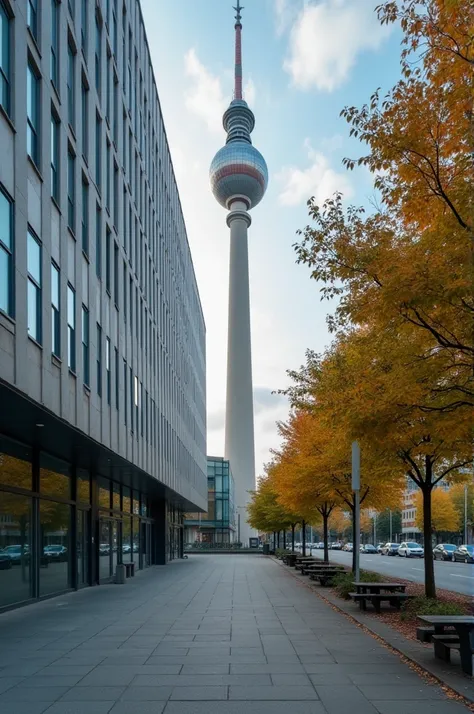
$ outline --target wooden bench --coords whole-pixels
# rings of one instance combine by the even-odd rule
[[[474,647],[474,616],[465,615],[457,616],[444,616],[418,615],[418,619],[422,622],[434,627],[435,634],[432,637],[435,657],[438,657],[449,663],[450,659],[451,650],[458,650],[460,655],[461,665],[463,672],[472,677],[474,673],[473,663]]]
[[[442,659],[446,662],[450,662],[450,655],[452,649],[460,650],[460,642],[459,637],[455,634],[451,635],[447,634],[441,635],[434,635],[431,637],[434,647],[434,651],[435,657]]]
[[[416,638],[421,642],[425,643],[429,643],[432,641],[432,637],[435,633],[434,627],[417,627],[416,634]]]
[[[309,574],[310,579],[314,581],[319,581],[322,586],[327,585],[335,575],[342,571],[333,571],[321,570],[319,571],[314,571]]]
[[[330,566],[308,565],[300,569],[303,575],[309,575],[313,572],[317,571],[321,571],[335,573],[344,571],[344,566]]]
[[[126,577],[134,577],[135,575],[135,563],[133,562],[126,562],[122,564],[125,566],[126,573]]]
[[[382,602],[387,602],[392,606],[399,610],[401,608],[401,604],[411,598],[413,597],[405,593],[395,592],[386,592],[384,593],[349,593],[349,597],[353,599],[354,601],[359,602],[360,609],[364,611],[367,609],[367,601],[371,602],[378,614],[382,611],[380,606]]]

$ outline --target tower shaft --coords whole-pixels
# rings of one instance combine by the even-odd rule
[[[247,522],[246,506],[250,499],[249,491],[255,489],[255,458],[252,371],[251,355],[250,299],[249,288],[248,247],[247,230],[251,222],[245,202],[236,200],[232,204],[227,219],[230,230],[230,257],[228,333],[226,411],[225,434],[225,458],[230,461],[235,481],[235,499],[236,513],[240,515],[240,541],[246,545],[253,532]]]

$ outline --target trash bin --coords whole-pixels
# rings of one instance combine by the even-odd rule
[[[125,565],[119,563],[116,567],[115,583],[118,584],[125,584],[126,578],[126,570]]]
[[[269,555],[270,547],[271,546],[267,543],[264,543],[263,546],[263,554],[265,555]]]

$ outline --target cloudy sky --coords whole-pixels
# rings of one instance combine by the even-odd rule
[[[320,300],[317,287],[304,266],[296,266],[293,247],[297,229],[307,225],[306,199],[314,195],[319,202],[340,190],[348,202],[369,206],[373,195],[372,178],[365,168],[349,173],[342,167],[343,156],[359,156],[360,145],[348,137],[348,125],[338,115],[345,105],[362,105],[376,88],[389,89],[399,77],[399,35],[396,30],[379,26],[373,9],[382,0],[243,0],[243,60],[245,97],[257,117],[252,140],[267,160],[270,178],[267,196],[254,211],[249,237],[257,475],[269,457],[269,449],[278,443],[275,421],[286,417],[288,410],[285,400],[271,392],[288,384],[286,370],[303,364],[306,347],[321,351],[330,342],[325,319],[330,306]],[[224,211],[213,198],[209,188],[208,169],[213,156],[225,141],[221,118],[232,97],[234,24],[231,0],[141,0],[165,124],[178,183],[207,326],[207,352],[208,454],[223,455],[229,240]]]

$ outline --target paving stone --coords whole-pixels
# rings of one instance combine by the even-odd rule
[[[22,680],[21,687],[49,687],[53,686],[64,687],[71,687],[77,684],[85,675],[63,675],[59,676],[49,675],[44,676],[40,674],[29,677]]]
[[[294,701],[303,700],[313,700],[318,698],[318,697],[313,687],[309,686],[304,687],[292,686],[249,686],[235,687],[231,686],[229,689],[229,700],[236,700],[254,701],[261,700]]]
[[[67,692],[69,688],[65,687],[52,686],[48,687],[22,687],[21,684],[7,690],[7,691],[0,695],[0,714],[2,711],[2,707],[5,702],[36,702],[47,701],[54,702]]]
[[[316,691],[322,702],[328,714],[344,714],[349,711],[352,714],[376,714],[376,709],[358,689],[353,685],[338,685],[336,686],[332,685],[315,686]]]
[[[6,691],[19,684],[23,681],[23,677],[4,677],[0,679],[0,694]]]
[[[464,705],[459,702],[453,701],[445,701],[441,703],[438,701],[421,701],[417,700],[411,701],[377,701],[371,702],[379,714],[467,714],[468,711]]]
[[[160,702],[154,701],[152,702],[140,702],[139,709],[137,711],[137,706],[135,702],[117,702],[110,711],[110,714],[162,714],[166,705],[166,702]]]
[[[70,689],[61,697],[61,701],[86,701],[90,702],[99,701],[114,701],[118,700],[125,690],[125,687],[115,686],[93,686],[85,687],[77,686]]]
[[[126,689],[121,698],[124,701],[167,701],[171,695],[173,687],[139,687],[131,686]]]
[[[411,701],[433,699],[443,699],[445,698],[441,690],[437,687],[422,684],[414,685],[407,685],[402,680],[399,684],[375,686],[365,685],[359,685],[359,689],[369,701],[376,700],[407,700]]]
[[[276,686],[311,686],[311,682],[309,676],[305,674],[290,674],[286,673],[276,674],[272,673],[271,676],[272,684]]]
[[[55,702],[0,702],[0,710],[1,714],[42,714]]]
[[[224,674],[228,674],[231,667],[238,667],[242,665],[217,664],[184,664],[181,669],[181,675],[201,675]]]
[[[252,702],[246,701],[244,706],[241,702],[236,701],[202,702],[176,702],[170,701],[165,708],[164,714],[244,714],[278,714],[321,714],[327,714],[320,702],[316,701],[280,701],[264,701]]]
[[[109,702],[102,701],[98,702],[55,702],[47,711],[48,714],[108,714],[114,704],[113,700]]]
[[[180,686],[174,688],[169,701],[174,701],[178,700],[183,701],[202,701],[227,700],[227,686],[207,686],[185,687],[178,687]]]

